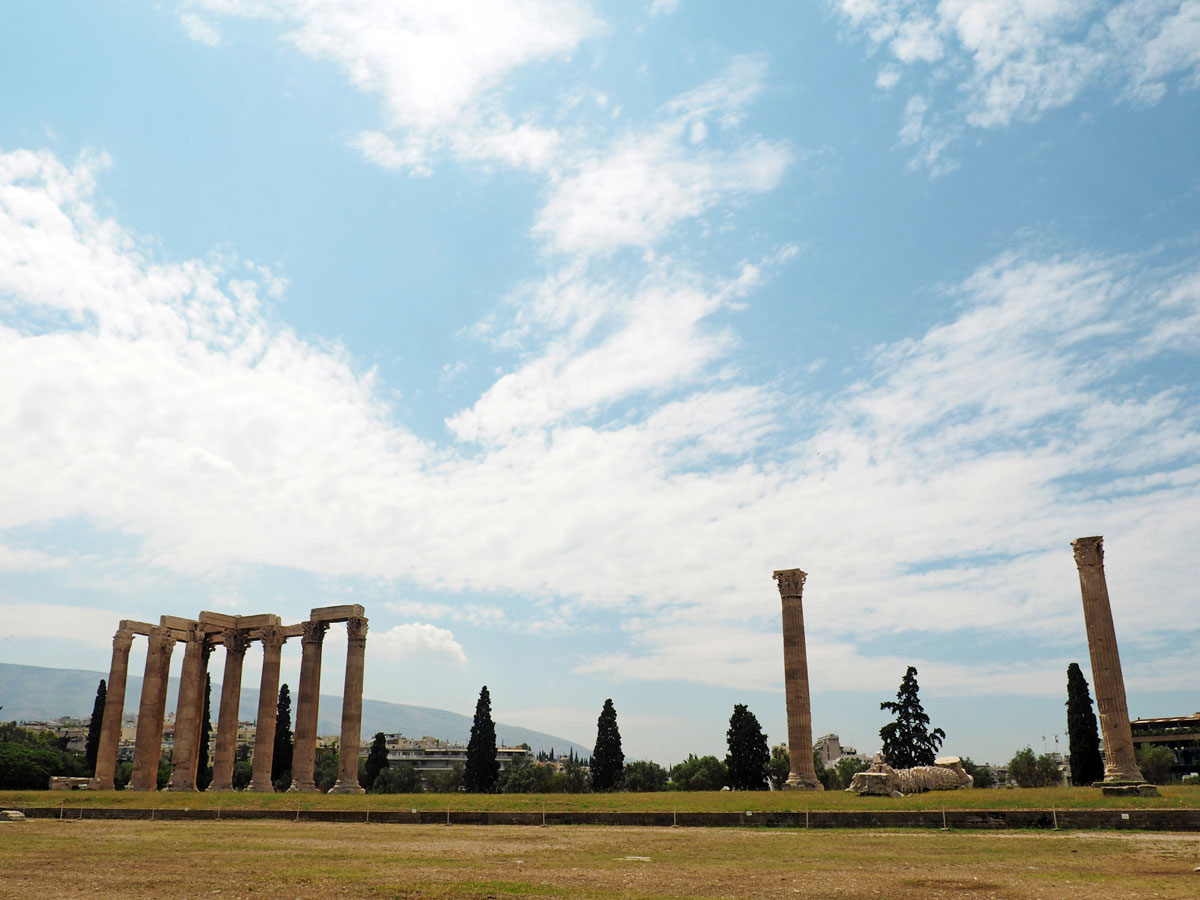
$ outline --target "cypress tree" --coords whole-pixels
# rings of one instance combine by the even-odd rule
[[[85,759],[88,776],[94,776],[96,766],[100,736],[106,699],[106,681],[102,678],[99,682],[88,730],[85,748]]]
[[[212,732],[211,711],[211,675],[206,672],[206,680],[198,754],[197,777],[196,781],[198,790],[202,791],[206,789],[211,781],[211,773],[209,755],[209,747]]]
[[[606,699],[597,721],[597,736],[591,763],[592,786],[595,791],[611,791],[619,787],[624,765],[624,757],[621,745],[621,739],[617,722],[617,715],[611,699]]]
[[[743,704],[736,704],[730,719],[727,735],[728,754],[725,760],[731,787],[736,790],[765,790],[767,786],[767,766],[770,760],[770,752],[767,740],[755,715]]]
[[[386,739],[384,733],[378,732],[374,737],[369,753],[365,762],[365,775],[366,783],[361,786],[368,790],[372,790],[380,772],[389,767],[388,752],[386,746]]]
[[[897,719],[881,728],[882,752],[889,765],[898,769],[933,764],[945,736],[944,730],[938,728],[928,731],[930,719],[924,711],[919,699],[916,667],[909,666],[899,688],[896,701],[881,702],[880,709],[892,712]]]
[[[469,740],[464,775],[464,785],[468,792],[490,792],[494,790],[499,774],[495,727],[492,719],[490,697],[486,684],[481,690],[475,712]]]
[[[1077,663],[1073,662],[1067,668],[1067,727],[1069,743],[1069,761],[1072,783],[1076,786],[1088,786],[1103,779],[1104,768],[1100,750],[1098,726],[1088,685]]]
[[[272,782],[276,782],[290,775],[292,763],[292,742],[290,690],[287,684],[282,684],[279,693],[277,707],[277,714],[274,738],[271,777]]]

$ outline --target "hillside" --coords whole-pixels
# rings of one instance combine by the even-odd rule
[[[107,673],[83,670],[47,668],[0,663],[0,721],[45,720],[66,716],[86,717],[90,715],[98,683]],[[362,734],[367,737],[377,732],[400,733],[415,739],[426,735],[466,744],[472,723],[471,717],[444,710],[363,698]],[[509,746],[527,742],[534,751],[553,749],[561,754],[573,748],[577,754],[590,755],[590,749],[564,738],[513,725],[496,723],[498,741]],[[321,735],[335,735],[340,731],[341,696],[321,695],[318,730]],[[258,689],[243,689],[240,703],[240,718],[251,721],[257,716]],[[130,673],[128,679],[124,709],[128,713],[137,713],[142,679]],[[168,687],[167,710],[174,711],[179,680],[172,677]],[[213,716],[215,722],[221,686],[214,681],[212,688]]]

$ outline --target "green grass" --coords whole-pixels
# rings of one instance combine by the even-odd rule
[[[1036,809],[1118,808],[1129,809],[1200,808],[1200,786],[1171,786],[1160,787],[1161,797],[1106,798],[1095,788],[983,789],[933,792],[901,798],[861,797],[843,792],[690,792],[531,795],[443,794],[362,795],[270,794],[241,792],[195,793],[0,791],[0,806],[14,808],[64,806],[68,808],[92,807],[182,809],[295,809],[509,811],[639,812],[662,811],[694,812],[871,810]]]

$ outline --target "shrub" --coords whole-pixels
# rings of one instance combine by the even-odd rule
[[[666,790],[669,774],[665,768],[652,761],[634,761],[625,764],[623,778],[625,790],[633,792],[654,792]]]

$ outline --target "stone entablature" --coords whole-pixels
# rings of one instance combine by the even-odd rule
[[[293,782],[292,789],[316,791],[311,776],[315,756],[320,647],[329,623],[347,622],[348,648],[341,736],[342,745],[357,746],[360,741],[363,676],[367,622],[360,604],[311,609],[309,621],[284,626],[277,615],[234,616],[205,610],[194,620],[162,615],[158,625],[132,620],[122,620],[113,641],[113,655],[92,789],[112,789],[121,731],[130,648],[135,635],[148,637],[147,658],[134,745],[134,766],[129,789],[155,791],[163,738],[167,683],[171,656],[176,644],[184,643],[184,658],[172,735],[173,755],[169,790],[195,791],[205,683],[210,652],[218,644],[225,648],[225,666],[214,755],[212,790],[232,790],[232,770],[240,733],[245,734],[238,721],[242,662],[251,642],[261,643],[264,655],[254,742],[252,790],[274,790],[270,781],[281,650],[289,638],[302,637],[305,652],[297,711],[297,742],[294,753],[293,769],[302,776]],[[337,791],[362,792],[357,783],[357,760],[351,753],[349,762],[341,766]],[[353,785],[346,779],[352,762],[354,769]],[[317,665],[311,663],[315,644]]]

